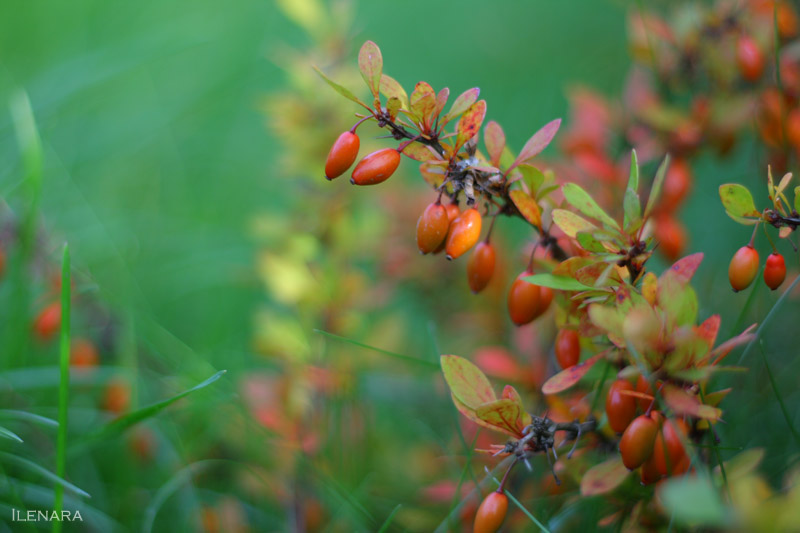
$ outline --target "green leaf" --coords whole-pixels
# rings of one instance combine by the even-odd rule
[[[453,355],[443,355],[440,359],[442,370],[446,381],[453,395],[467,407],[474,410],[481,405],[497,399],[488,379],[478,367],[469,361],[461,357]]]
[[[472,106],[477,100],[480,93],[480,88],[476,87],[467,90],[457,97],[447,114],[442,119],[441,124],[444,125],[459,116]]]
[[[644,214],[644,218],[648,218],[648,217],[654,208],[659,198],[670,159],[668,154],[659,167],[653,182]]]
[[[626,188],[635,192],[638,192],[639,184],[639,169],[638,158],[635,148],[631,152],[631,163],[629,176],[629,180]]]
[[[591,252],[606,253],[607,251],[603,244],[593,236],[591,232],[583,231],[576,234],[576,239],[583,249]]]
[[[364,80],[367,84],[374,97],[378,98],[380,91],[381,80],[383,64],[381,52],[378,46],[372,41],[366,41],[362,46],[359,52],[358,61],[360,71]]]
[[[546,179],[545,175],[537,168],[528,164],[519,164],[516,170],[522,174],[522,178],[528,187],[530,192],[534,197],[538,198],[537,194],[540,188]]]
[[[670,478],[664,481],[663,485],[659,491],[660,498],[667,512],[673,516],[675,521],[682,525],[693,526],[722,527],[729,523],[728,517],[733,516],[732,511],[725,508],[718,492],[713,486],[710,479],[702,475]]]
[[[796,186],[794,190],[794,207],[795,211],[800,212],[800,186]]]
[[[398,98],[402,105],[401,108],[404,109],[409,110],[409,100],[406,92],[402,86],[393,78],[383,73],[380,83],[380,92],[389,100],[392,98]]]
[[[568,236],[574,238],[580,232],[591,232],[598,229],[595,225],[574,213],[563,209],[554,209],[551,214],[554,223]]]
[[[756,209],[752,195],[747,188],[739,184],[724,184],[719,187],[719,192],[722,203],[729,215],[736,217],[759,217],[760,213]]]
[[[335,82],[326,76],[318,67],[314,66],[313,68],[322,79],[337,92],[341,95],[350,100],[366,108],[367,110],[372,111],[370,107],[368,106],[352,93],[351,91]]]
[[[623,201],[624,214],[623,225],[627,233],[632,234],[638,229],[638,224],[641,220],[641,202],[638,194],[634,190],[630,188],[626,190]]]
[[[415,88],[410,97],[410,108],[412,113],[416,116],[419,121],[427,123],[430,117],[436,109],[436,94],[432,87],[424,81],[421,81],[416,84]]]
[[[583,291],[592,289],[593,287],[585,285],[570,277],[556,275],[545,273],[540,273],[526,276],[523,280],[536,285],[547,287],[557,290],[576,291]]]
[[[221,378],[228,371],[222,370],[197,385],[172,397],[142,408],[114,420],[99,430],[87,437],[87,440],[102,440],[121,433],[130,427],[148,418],[155,416],[170,405],[194,392],[204,388],[212,384]]]
[[[402,106],[400,99],[396,97],[392,97],[387,100],[386,107],[387,111],[392,119],[393,120],[395,119],[398,113]]]
[[[577,209],[584,214],[602,223],[606,226],[612,229],[619,229],[619,225],[605,212],[587,192],[578,185],[574,183],[567,183],[562,187],[562,191],[566,200]]]
[[[477,134],[481,127],[485,117],[486,111],[486,100],[480,100],[472,105],[460,118],[457,127],[458,133],[454,150],[456,152],[465,143]]]

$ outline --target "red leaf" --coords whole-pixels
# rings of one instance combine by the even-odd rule
[[[520,153],[507,171],[507,173],[520,164],[536,156],[549,145],[559,128],[562,119],[557,119],[550,122],[544,126],[531,137],[525,145]]]
[[[461,357],[453,355],[442,355],[440,361],[445,379],[454,397],[470,409],[474,409],[483,404],[497,399],[489,381],[480,369],[469,361]]]
[[[530,196],[522,190],[513,190],[509,195],[514,204],[526,220],[537,228],[541,228],[541,211],[536,201]]]
[[[583,475],[580,488],[582,496],[591,496],[604,494],[612,491],[622,484],[629,474],[629,471],[622,462],[621,457],[617,455],[611,459],[594,466]]]
[[[708,360],[712,360],[711,365],[716,365],[735,348],[743,344],[748,343],[757,337],[755,334],[751,332],[756,328],[756,324],[752,324],[743,332],[737,336],[730,339],[720,345],[709,354]]]
[[[506,140],[504,132],[500,125],[494,121],[490,121],[486,126],[484,130],[484,140],[490,159],[491,164],[495,166],[498,165],[504,149],[506,145]]]
[[[722,413],[721,409],[707,405],[701,403],[698,398],[675,386],[667,385],[662,389],[661,393],[667,406],[671,408],[676,415],[681,416],[686,415],[715,421],[719,419]]]
[[[578,364],[564,370],[553,376],[543,385],[542,390],[543,394],[555,394],[563,391],[575,385],[589,370],[593,365],[605,356],[607,352],[602,352]]]
[[[704,255],[703,253],[695,253],[679,260],[670,267],[660,278],[665,280],[668,276],[681,283],[688,283],[692,278],[703,259]]]
[[[461,146],[477,134],[481,127],[486,113],[486,104],[485,100],[480,100],[472,105],[461,117],[458,123],[457,128],[458,134],[454,151],[455,149],[456,153]]]
[[[719,315],[712,315],[701,324],[694,328],[696,335],[706,341],[710,350],[712,349],[716,341],[721,322],[721,319]]]
[[[450,89],[446,87],[439,91],[436,97],[436,103],[435,110],[433,114],[433,118],[438,117],[446,104],[449,98]]]
[[[378,98],[380,91],[380,86],[383,64],[381,52],[378,46],[373,41],[366,41],[359,51],[358,63],[362,76],[370,89],[374,97]]]

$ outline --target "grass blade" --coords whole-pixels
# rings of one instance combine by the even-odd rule
[[[768,313],[756,331],[755,336],[746,347],[738,361],[737,366],[740,366],[755,342],[760,339],[765,328],[787,297],[797,285],[800,280],[800,276],[797,276],[789,286],[778,299]]]
[[[4,409],[0,409],[0,419],[13,419],[24,420],[46,426],[54,427],[58,427],[58,422],[50,418],[35,414],[17,410]]]
[[[378,531],[378,533],[385,533],[393,520],[395,515],[399,511],[403,504],[398,504],[393,510],[388,517],[384,523]]]
[[[763,347],[760,346],[760,350],[765,367],[769,377],[772,388],[775,394],[784,417],[792,435],[799,448],[800,446],[800,436],[795,428],[790,416],[789,415],[782,397],[779,391],[765,353],[764,352]]]
[[[88,498],[92,498],[89,494],[66,480],[35,463],[29,460],[19,456],[5,452],[0,452],[0,457],[23,468],[55,483],[57,487],[60,486],[76,494]]]
[[[10,439],[10,440],[14,440],[20,443],[24,442],[23,441],[20,437],[13,432],[1,426],[0,427],[0,437],[4,437]]]
[[[394,358],[405,361],[410,362],[439,370],[439,363],[425,360],[410,356],[399,354],[375,347],[350,339],[343,337],[318,329],[314,329],[314,332],[328,337],[363,348],[387,355]]]
[[[61,284],[61,319],[60,342],[60,374],[58,412],[58,424],[56,458],[56,475],[63,479],[65,475],[66,461],[67,420],[68,414],[69,384],[70,338],[71,310],[71,277],[69,247],[66,243],[63,250]],[[63,504],[63,485],[59,484],[55,486],[54,509],[57,515],[61,515]],[[61,532],[61,520],[54,520],[52,524],[52,531],[56,533]]]

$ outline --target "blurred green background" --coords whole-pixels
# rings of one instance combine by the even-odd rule
[[[296,183],[279,176],[285,139],[271,137],[261,103],[266,95],[287,88],[287,74],[279,65],[292,48],[310,48],[309,36],[286,19],[272,2],[240,0],[226,5],[212,0],[126,3],[78,0],[73,2],[3,2],[0,6],[0,102],[8,102],[20,88],[29,94],[44,146],[44,182],[40,218],[48,233],[47,252],[57,263],[63,241],[69,241],[75,266],[102,302],[135,325],[135,336],[153,357],[151,363],[161,374],[190,376],[189,385],[224,367],[232,384],[266,362],[254,352],[254,313],[268,302],[255,268],[259,247],[250,228],[256,215],[315,217],[316,211],[304,212]],[[368,38],[380,44],[387,71],[408,88],[422,78],[437,88],[449,85],[453,94],[477,85],[488,102],[488,118],[501,122],[515,150],[544,122],[567,114],[566,88],[585,84],[608,96],[620,94],[630,63],[626,42],[627,2],[593,0],[484,2],[377,1],[354,1],[349,60],[353,64],[358,46]],[[738,321],[743,299],[732,296],[723,276],[731,253],[749,238],[749,231],[725,218],[716,190],[722,182],[760,183],[763,173],[746,140],[734,157],[723,162],[705,156],[696,166],[696,187],[682,215],[691,235],[689,250],[707,253],[696,280],[703,318],[714,312],[722,315],[721,339],[764,317],[777,295],[759,293],[747,316]],[[767,464],[774,480],[793,449],[781,431],[758,431],[784,426],[760,366],[739,381],[737,408],[727,412],[723,436],[731,435],[735,446],[769,446]],[[0,196],[15,210],[24,207],[23,169],[8,107],[0,106]],[[773,368],[788,405],[797,407],[797,365],[789,335],[770,335],[763,348],[777,355]],[[415,329],[392,339],[390,349],[412,354],[427,342]],[[412,325],[426,301],[423,290],[399,301],[400,311]],[[385,415],[395,399],[376,381],[358,391],[367,399],[373,393]],[[791,301],[772,326],[775,332],[797,321],[797,301]],[[521,225],[509,225],[510,242],[522,245],[528,236]],[[185,432],[202,431],[197,420],[186,428],[172,428],[176,440],[193,438]],[[443,352],[462,346],[471,340],[444,339]],[[454,305],[439,304],[442,315],[458,312]],[[404,246],[414,248],[412,227]],[[135,522],[136,509],[120,513]],[[261,435],[247,435],[258,449]],[[321,159],[314,179],[323,180]],[[391,509],[394,502],[384,501],[380,509]],[[184,451],[200,447],[182,442]],[[384,275],[372,272],[375,284]],[[319,91],[331,92],[320,80]],[[503,303],[491,303],[503,314]]]

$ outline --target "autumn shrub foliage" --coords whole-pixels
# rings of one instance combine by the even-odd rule
[[[487,494],[474,519],[474,531],[496,531],[510,514],[507,485],[513,468],[543,453],[552,467],[563,444],[571,446],[559,472],[551,471],[557,485],[564,477],[579,484],[581,497],[603,496],[609,509],[601,525],[661,528],[694,496],[715,501],[714,512],[739,502],[720,488],[726,471],[718,455],[710,452],[717,443],[715,427],[723,418],[722,401],[731,390],[714,387],[711,378],[729,369],[726,358],[736,348],[756,340],[755,323],[731,338],[720,338],[721,320],[717,313],[700,320],[700,303],[691,281],[703,259],[702,252],[683,257],[682,231],[674,216],[692,188],[691,157],[706,145],[725,153],[747,122],[734,112],[745,98],[749,103],[762,89],[755,86],[770,68],[761,41],[771,28],[758,1],[739,11],[726,5],[690,10],[691,29],[680,32],[660,19],[640,12],[632,27],[635,58],[653,70],[663,87],[658,96],[638,72],[631,77],[631,108],[616,113],[586,92],[578,98],[574,119],[562,139],[562,155],[549,161],[538,157],[560,131],[560,118],[543,125],[515,152],[498,122],[487,120],[487,105],[478,88],[467,89],[450,103],[450,91],[421,81],[408,93],[397,80],[384,73],[381,50],[370,40],[361,47],[357,62],[372,99],[368,103],[318,70],[330,87],[360,107],[355,124],[334,142],[325,165],[325,176],[332,180],[351,169],[351,184],[375,185],[390,179],[398,167],[414,164],[433,192],[415,227],[419,252],[467,262],[468,288],[481,293],[493,275],[498,251],[491,237],[501,217],[522,218],[534,232],[530,260],[518,270],[507,292],[508,319],[518,327],[536,321],[553,321],[558,331],[554,349],[560,370],[544,382],[541,393],[577,408],[557,413],[530,413],[516,388],[507,384],[498,395],[486,375],[465,357],[441,355],[441,367],[456,409],[469,420],[503,436],[481,451],[501,460],[506,473]],[[788,237],[799,222],[796,206],[784,197],[791,175],[774,185],[770,174],[768,188],[774,205],[759,212],[745,187],[727,184],[719,190],[726,210],[738,223],[779,227],[780,237]],[[760,261],[750,241],[733,258],[729,274],[734,290],[744,290],[757,276]],[[365,155],[359,153],[358,126],[373,121],[395,143]],[[768,257],[763,279],[772,290],[782,285],[786,268],[778,251]],[[706,75],[713,89],[694,97],[686,109],[669,99]],[[775,5],[781,38],[794,36],[794,11],[782,3]],[[624,140],[625,171],[609,154],[611,128]],[[691,48],[689,36],[711,31],[719,49]],[[652,179],[640,173],[639,154],[661,161]],[[658,248],[673,264],[661,272],[652,271],[649,260]],[[687,70],[681,60],[689,55],[715,71]],[[712,524],[724,528],[743,516],[714,517]],[[644,56],[644,32],[651,41]]]

